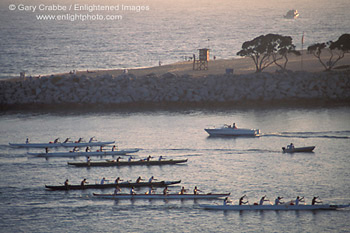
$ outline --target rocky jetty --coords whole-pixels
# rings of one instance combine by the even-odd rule
[[[340,72],[321,72],[317,73],[299,72],[277,73],[259,73],[240,75],[211,75],[203,77],[192,77],[188,75],[179,75],[172,73],[168,73],[158,76],[154,74],[138,77],[131,74],[125,74],[118,76],[105,75],[93,78],[83,75],[79,76],[73,75],[44,77],[38,78],[28,78],[20,81],[10,80],[0,81],[0,105],[37,104],[116,104],[143,103],[194,103],[260,101],[307,100],[336,100],[345,101],[350,100],[350,71],[342,71]]]

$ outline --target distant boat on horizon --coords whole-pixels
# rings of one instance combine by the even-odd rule
[[[291,10],[289,10],[285,16],[284,17],[284,18],[289,19],[295,19],[299,17],[299,14],[297,10],[293,9]]]

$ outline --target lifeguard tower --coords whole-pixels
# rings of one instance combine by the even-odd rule
[[[205,48],[201,49],[197,49],[199,50],[199,58],[197,61],[195,55],[193,55],[193,70],[208,70],[209,54],[209,49]]]

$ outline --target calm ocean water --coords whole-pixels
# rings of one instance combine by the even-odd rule
[[[132,110],[96,112],[80,111],[72,113],[60,111],[54,112],[33,112],[9,111],[1,113],[0,120],[0,223],[1,232],[268,232],[350,232],[350,210],[328,211],[256,211],[228,212],[203,210],[197,205],[206,203],[221,204],[221,200],[183,201],[167,201],[126,200],[120,201],[93,199],[92,193],[110,193],[114,190],[92,190],[61,192],[45,191],[44,184],[58,185],[68,178],[72,184],[77,184],[85,177],[91,183],[99,182],[102,177],[112,180],[119,176],[125,180],[130,179],[135,180],[139,175],[147,179],[152,175],[161,180],[182,180],[182,185],[191,190],[196,186],[204,192],[231,192],[231,199],[237,203],[238,198],[246,193],[251,204],[266,194],[270,200],[282,195],[286,200],[294,199],[297,195],[305,197],[308,203],[315,194],[325,203],[342,204],[350,203],[350,156],[350,108],[347,106],[306,108],[255,108],[177,109],[178,110],[155,109],[140,111]],[[167,166],[108,168],[75,168],[67,165],[68,158],[53,158],[48,160],[27,156],[27,149],[15,149],[8,146],[9,142],[22,142],[29,136],[32,142],[46,142],[57,137],[87,138],[94,136],[101,140],[115,140],[120,148],[142,148],[135,157],[142,158],[150,154],[155,156],[164,155],[170,158],[189,158],[187,165]],[[235,122],[240,127],[259,128],[264,135],[257,138],[210,138],[203,129],[208,126]],[[280,148],[292,142],[297,146],[316,145],[315,153],[283,154]],[[170,188],[171,192],[179,192],[181,185]],[[85,160],[78,157],[75,161]],[[29,151],[41,151],[36,148]],[[143,189],[136,192],[147,191]]]
[[[49,1],[33,0],[29,1],[13,0],[4,0],[0,4],[0,78],[18,76],[20,72],[25,71],[27,75],[37,75],[67,72],[74,69],[80,70],[107,69],[152,66],[158,65],[159,61],[165,64],[181,61],[197,52],[197,48],[210,47],[212,56],[226,59],[236,57],[236,53],[240,50],[242,43],[263,34],[271,33],[292,36],[294,44],[301,50],[301,36],[305,32],[305,41],[304,48],[314,43],[335,40],[341,35],[350,32],[350,5],[348,0],[335,0],[331,2],[324,0],[311,1],[307,0],[280,0],[276,1],[268,0],[212,0],[190,1],[186,0],[170,1],[159,0],[91,1],[84,0],[78,1]],[[91,12],[71,10],[61,11],[57,10],[43,11],[38,9],[34,12],[19,10],[21,4],[26,7],[60,5],[68,8],[72,4],[89,5],[95,4],[108,5],[145,6],[149,9],[138,12],[130,10],[108,11],[104,10]],[[122,20],[70,20],[66,21],[38,20],[37,15],[59,15],[88,14],[92,15],[99,14],[103,16],[112,15],[122,15]],[[295,20],[289,20],[282,18],[289,9],[297,9],[300,13],[300,17]],[[11,4],[15,5],[15,10],[9,10]]]

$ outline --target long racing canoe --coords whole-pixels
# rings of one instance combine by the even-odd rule
[[[337,209],[349,207],[350,205],[335,205],[324,204],[320,205],[200,205],[202,208],[210,210],[233,210],[237,211],[246,210],[335,210]]]
[[[147,161],[147,160],[127,161],[121,161],[113,160],[94,162],[68,162],[69,165],[73,165],[79,167],[85,167],[100,166],[104,167],[115,166],[126,166],[143,165],[147,166],[156,165],[170,165],[182,163],[186,163],[188,159],[175,160],[171,159],[169,160],[153,160]]]
[[[230,193],[214,194],[215,193],[201,194],[166,194],[168,195],[160,194],[110,194],[99,194],[93,193],[93,196],[102,198],[113,199],[214,199],[222,197],[225,197],[230,195]]]
[[[110,151],[102,151],[80,152],[52,152],[44,153],[46,152],[39,153],[27,152],[28,156],[29,155],[40,157],[73,157],[84,156],[88,157],[93,156],[98,156],[117,155],[125,155],[131,153],[135,153],[139,151],[139,149],[135,149],[137,148],[133,149],[122,150]]]
[[[52,190],[75,190],[94,189],[101,189],[112,188],[116,188],[117,186],[121,188],[126,187],[130,188],[133,187],[137,188],[138,187],[151,187],[149,186],[156,187],[163,187],[171,185],[178,184],[182,181],[180,180],[176,181],[171,181],[149,182],[141,182],[137,183],[123,182],[117,184],[113,183],[101,184],[95,184],[75,185],[66,185],[68,186],[63,185],[57,186],[45,185],[46,188]]]
[[[77,143],[73,142],[61,143],[25,143],[19,144],[13,143],[9,143],[9,145],[13,147],[32,148],[44,148],[63,147],[84,147],[91,146],[89,147],[96,146],[104,146],[106,145],[115,143],[115,141],[94,141],[90,142],[81,142]]]

